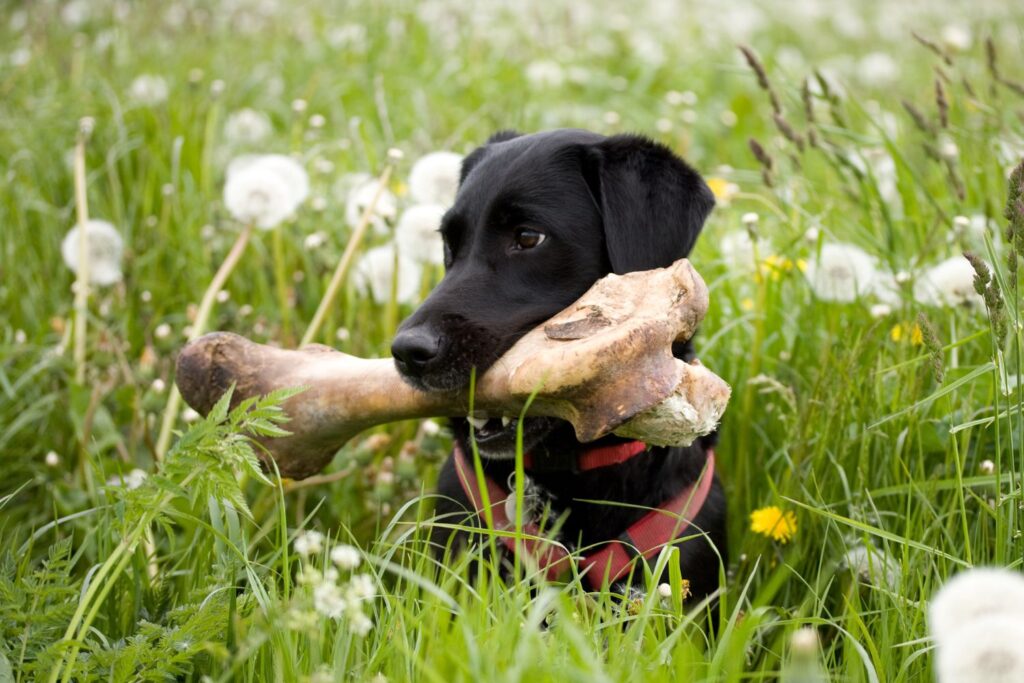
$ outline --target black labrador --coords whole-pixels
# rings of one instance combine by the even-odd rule
[[[690,252],[715,201],[701,177],[667,147],[637,135],[604,136],[580,130],[558,130],[536,134],[498,133],[464,159],[457,199],[442,221],[446,275],[425,301],[401,326],[392,344],[392,355],[404,379],[427,392],[465,388],[474,369],[481,374],[525,333],[572,303],[604,275],[664,267]],[[558,520],[557,540],[569,548],[588,549],[619,538],[646,513],[692,487],[702,475],[714,435],[684,448],[650,448],[619,463],[583,471],[575,465],[585,452],[625,442],[614,435],[586,445],[576,440],[570,424],[553,418],[527,417],[522,421],[523,449],[530,454],[528,490],[534,513]],[[717,589],[726,551],[725,498],[716,476],[704,503],[680,545],[681,569],[695,599]],[[477,421],[472,431],[485,472],[490,479],[505,485],[514,469],[517,419]],[[443,466],[439,479],[437,513],[448,519],[475,509],[452,455]],[[451,420],[458,453],[471,454],[469,419]],[[674,346],[676,357],[693,360],[690,341]],[[633,571],[634,583],[643,578],[643,571]],[[444,530],[434,541],[448,543]]]

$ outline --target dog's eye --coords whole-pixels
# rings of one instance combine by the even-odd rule
[[[546,238],[545,234],[536,230],[525,228],[520,228],[515,232],[514,248],[517,250],[525,250],[534,248],[540,245]]]

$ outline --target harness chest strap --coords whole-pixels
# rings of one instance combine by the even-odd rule
[[[714,450],[708,449],[705,467],[699,478],[657,509],[652,510],[628,528],[619,538],[606,543],[599,550],[579,557],[580,572],[593,590],[599,590],[605,582],[611,583],[627,575],[636,556],[650,559],[682,534],[701,510],[708,496],[713,480],[715,461]],[[539,527],[533,522],[524,522],[522,529],[524,538],[518,542],[512,536],[504,535],[500,537],[501,543],[513,554],[522,548],[549,580],[553,580],[570,568],[571,558],[565,547],[554,541],[543,538]],[[454,451],[455,467],[462,487],[481,519],[486,524],[482,492],[474,468],[456,443]],[[514,494],[507,491],[492,479],[484,476],[493,527],[497,531],[514,531],[515,523],[505,512],[505,498]]]

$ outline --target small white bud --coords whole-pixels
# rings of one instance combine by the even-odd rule
[[[49,467],[57,467],[60,463],[60,457],[55,451],[51,450],[45,456],[45,464]]]
[[[165,339],[170,336],[172,331],[171,326],[167,323],[162,323],[157,326],[154,332],[154,336],[158,339]]]
[[[151,386],[152,390],[157,393],[162,393],[166,390],[166,385],[164,380],[160,378],[156,378],[153,382]]]
[[[291,107],[292,111],[297,114],[302,113],[306,111],[308,105],[306,100],[299,98],[292,100]]]
[[[667,583],[662,583],[657,586],[657,591],[660,597],[666,599],[670,598],[672,595],[672,591],[671,586]]]
[[[314,114],[309,118],[309,123],[310,127],[317,129],[322,128],[326,124],[326,120],[324,116],[320,114]]]
[[[986,459],[981,462],[979,466],[979,470],[984,474],[989,475],[993,474],[995,470],[995,465],[993,461],[989,459]]]

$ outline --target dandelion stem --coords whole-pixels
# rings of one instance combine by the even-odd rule
[[[319,304],[314,316],[300,342],[300,347],[311,343],[318,333],[328,310],[332,305],[357,248],[366,232],[379,200],[390,179],[393,168],[392,163],[387,164],[379,177],[376,191],[364,211],[356,228],[353,232],[334,272],[327,289]]]
[[[282,342],[287,345],[291,343],[291,316],[284,258],[283,238],[282,234],[283,226],[278,226],[272,232],[272,246],[274,263],[275,281],[281,318],[281,332]]]
[[[241,258],[254,230],[254,225],[250,222],[240,233],[224,261],[219,268],[203,296],[188,340],[196,339],[203,334],[216,301],[217,294],[222,290],[228,278]],[[171,388],[167,405],[165,409],[155,450],[156,461],[161,461],[168,450],[172,431],[178,416],[181,403],[181,396],[176,386]]]
[[[88,211],[86,185],[85,148],[88,136],[88,128],[84,123],[80,126],[75,148],[73,166],[74,172],[75,200],[78,229],[78,252],[77,275],[75,285],[75,321],[74,350],[75,380],[79,385],[84,383],[86,371],[86,342],[89,288],[89,256],[87,227]]]

